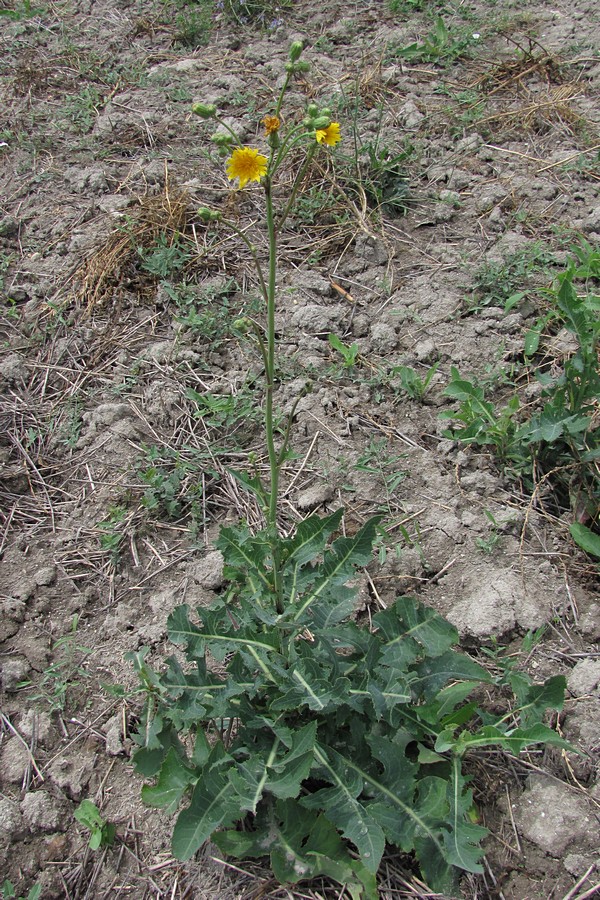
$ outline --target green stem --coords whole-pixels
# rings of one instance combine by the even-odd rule
[[[270,176],[267,176],[264,181],[269,247],[269,268],[267,290],[267,323],[266,370],[265,427],[266,439],[270,470],[270,482],[269,503],[267,511],[267,529],[269,533],[273,560],[273,579],[276,607],[279,614],[284,613],[283,604],[277,520],[280,461],[275,446],[273,408],[273,403],[275,372],[275,315],[277,256],[277,240],[272,200]]]

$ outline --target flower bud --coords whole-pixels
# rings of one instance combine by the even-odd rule
[[[218,211],[209,209],[208,207],[201,207],[196,211],[200,219],[205,222],[218,221],[221,217],[221,215]]]
[[[331,118],[332,113],[330,108],[326,107],[323,107],[320,112],[320,115],[326,117]]]
[[[312,127],[316,130],[320,130],[327,129],[331,122],[330,116],[321,115],[312,121]]]
[[[302,41],[295,41],[290,45],[289,52],[290,62],[294,63],[298,60],[304,48]]]
[[[227,133],[217,132],[211,136],[211,141],[216,144],[220,148],[229,149],[233,140],[233,136]]]
[[[197,115],[204,119],[210,119],[215,117],[217,113],[217,108],[215,104],[195,103],[192,107],[192,112]]]
[[[310,71],[310,63],[305,60],[300,60],[294,64],[296,73],[304,73]]]
[[[291,62],[287,62],[285,65],[285,71],[289,74],[293,74],[295,71],[295,64]]]
[[[307,113],[309,117],[313,118],[319,115],[319,109],[316,103],[310,103],[307,108]]]

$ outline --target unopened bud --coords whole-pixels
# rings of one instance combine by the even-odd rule
[[[304,48],[302,41],[294,41],[290,46],[289,52],[290,62],[294,63],[298,60]]]
[[[197,211],[198,216],[202,221],[207,222],[216,221],[221,218],[221,214],[218,211],[209,209],[208,207],[200,207]]]
[[[308,116],[313,118],[319,115],[319,107],[314,103],[310,103],[307,108],[307,112]]]
[[[295,68],[295,72],[300,73],[304,73],[310,71],[310,63],[305,60],[300,60],[294,64]]]
[[[211,136],[211,141],[217,145],[218,147],[228,149],[233,141],[233,136],[227,133],[217,132]]]
[[[321,109],[320,114],[322,116],[326,117],[331,118],[332,113],[330,108],[326,107],[325,107]]]
[[[197,103],[192,106],[192,112],[197,115],[204,119],[210,119],[215,117],[217,113],[217,108],[215,104]]]
[[[323,130],[328,128],[331,123],[330,117],[322,115],[313,120],[313,128],[316,130]]]

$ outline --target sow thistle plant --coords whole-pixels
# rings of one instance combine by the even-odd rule
[[[242,145],[227,124],[215,138],[230,180],[263,191],[269,248],[267,272],[252,241],[216,210],[201,209],[201,219],[233,228],[252,254],[265,306],[265,327],[249,319],[246,333],[257,342],[264,366],[264,426],[269,479],[256,472],[236,475],[261,504],[265,526],[256,534],[245,524],[223,527],[216,544],[224,556],[227,589],[210,608],[177,607],[168,619],[169,638],[177,649],[158,673],[147,663],[148,649],[130,654],[146,696],[134,757],[137,772],[155,781],[141,790],[145,803],[177,814],[172,839],[173,855],[188,861],[209,838],[231,858],[268,858],[275,878],[288,885],[322,876],[339,883],[353,900],[377,900],[376,875],[387,843],[401,849],[409,866],[417,864],[431,889],[453,893],[460,871],[482,872],[480,842],[487,831],[478,823],[468,776],[462,771],[466,754],[491,745],[514,753],[538,742],[566,745],[543,721],[547,709],[560,709],[565,686],[561,677],[536,686],[512,668],[504,672],[502,690],[513,698],[504,715],[492,715],[470,697],[477,686],[492,684],[492,676],[474,660],[454,648],[458,635],[451,624],[413,598],[402,597],[362,627],[356,619],[356,569],[368,565],[382,517],[374,516],[351,537],[342,532],[343,509],[324,516],[310,515],[287,535],[278,523],[280,472],[288,456],[293,412],[281,426],[274,415],[277,236],[291,209],[312,156],[337,146],[342,130],[329,111],[311,103],[302,122],[283,126],[280,107],[294,74],[305,69],[300,42],[291,46],[286,78],[274,109],[263,120],[267,150]],[[285,160],[301,146],[305,154],[285,201],[276,210],[271,187]],[[197,103],[195,113],[220,122],[216,107]]]

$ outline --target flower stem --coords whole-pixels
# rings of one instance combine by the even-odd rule
[[[283,605],[277,519],[280,467],[281,461],[275,447],[273,408],[273,401],[275,374],[275,315],[277,256],[277,240],[271,190],[271,180],[268,175],[264,181],[269,247],[269,267],[267,289],[267,335],[265,360],[266,364],[265,431],[270,470],[270,478],[269,505],[266,511],[267,527],[270,537],[273,565],[273,584],[277,611],[281,615],[284,610]]]

